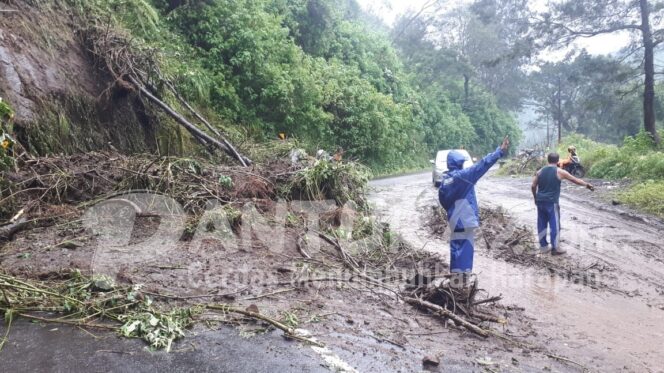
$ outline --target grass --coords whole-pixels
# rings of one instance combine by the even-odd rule
[[[632,137],[626,137],[623,146],[608,145],[595,142],[580,135],[568,136],[559,147],[558,150],[562,157],[566,157],[568,145],[575,145],[584,166],[588,172],[588,177],[609,179],[658,180],[664,179],[664,153],[661,146],[657,148],[649,137],[644,132]]]
[[[628,179],[636,182],[625,191],[617,194],[616,198],[620,201],[639,210],[659,216],[664,218],[664,154],[662,145],[656,146],[648,135],[644,133],[631,137],[626,137],[623,146],[617,146],[598,143],[579,135],[568,136],[558,148],[561,155],[567,154],[566,148],[570,145],[576,146],[578,153],[587,172],[587,177],[613,180]]]
[[[618,194],[618,199],[622,202],[634,207],[642,211],[664,218],[664,181],[660,180],[656,181],[648,181],[636,184],[632,186],[626,191]]]

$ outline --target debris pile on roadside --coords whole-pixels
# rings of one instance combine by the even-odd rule
[[[442,309],[429,309],[432,313],[486,337],[488,333],[481,323],[500,320],[476,309],[478,305],[497,301],[496,297],[476,301],[477,288],[465,301],[457,294],[443,302],[433,298],[425,286],[434,279],[444,279],[447,267],[442,258],[407,246],[385,225],[371,216],[364,195],[370,172],[356,163],[312,159],[303,154],[297,163],[283,157],[250,168],[214,164],[201,159],[93,152],[67,156],[53,156],[22,160],[17,169],[5,175],[7,182],[0,191],[2,221],[21,219],[23,226],[0,241],[0,309],[10,322],[16,317],[118,331],[121,335],[143,338],[154,348],[169,348],[190,324],[213,313],[216,322],[246,324],[247,318],[284,331],[284,337],[319,344],[297,333],[297,313],[316,312],[307,308],[292,311],[293,303],[314,302],[321,290],[332,298],[347,299],[349,292],[359,299],[402,304],[400,300],[420,308],[427,302]],[[86,210],[110,201],[123,201],[135,208],[136,219],[127,249],[108,247],[83,222]],[[167,196],[181,205],[188,224],[171,249],[162,248],[163,243],[149,243],[161,221],[127,197],[132,191]],[[113,276],[107,276],[94,265],[101,258],[112,258]],[[230,237],[218,220],[217,212],[230,221]],[[142,256],[142,250],[157,250],[158,255]],[[255,281],[250,274],[261,273],[266,277]],[[310,204],[318,210],[312,215]],[[424,281],[413,283],[415,277]]]
[[[500,174],[507,175],[533,175],[542,167],[546,165],[545,154],[543,150],[535,148],[537,149],[525,149],[521,151],[513,158],[501,165]]]
[[[534,231],[531,227],[517,224],[503,208],[480,208],[481,228],[477,235],[476,240],[483,243],[487,253],[493,257],[510,263],[547,270],[551,275],[556,275],[569,281],[593,288],[607,288],[606,284],[598,280],[598,274],[612,271],[608,264],[595,262],[587,263],[564,256],[556,257],[540,253]],[[444,239],[449,236],[446,214],[440,207],[433,207],[426,224],[431,234]]]

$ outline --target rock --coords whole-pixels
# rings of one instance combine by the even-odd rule
[[[100,291],[104,291],[104,292],[113,290],[115,287],[115,285],[112,279],[106,276],[101,276],[93,278],[93,286],[96,290]]]
[[[423,365],[424,367],[439,366],[440,364],[440,360],[439,358],[435,356],[431,356],[427,355],[422,360]]]
[[[246,308],[246,311],[255,313],[259,313],[259,309],[258,308],[255,304],[251,304],[250,306]]]

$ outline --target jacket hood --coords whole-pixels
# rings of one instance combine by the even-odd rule
[[[448,153],[447,158],[447,167],[449,171],[458,170],[464,169],[463,168],[463,166],[466,160],[466,157],[461,153],[455,150],[453,150]]]

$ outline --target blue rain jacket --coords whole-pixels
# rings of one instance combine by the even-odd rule
[[[441,180],[439,191],[439,201],[447,213],[450,226],[454,226],[454,231],[459,232],[469,228],[475,228],[479,227],[479,211],[474,186],[483,175],[504,155],[503,151],[499,148],[495,151],[487,155],[481,160],[467,169],[463,169],[463,165],[466,160],[462,154],[456,151],[449,151],[447,159],[447,166],[449,171],[445,174]]]

